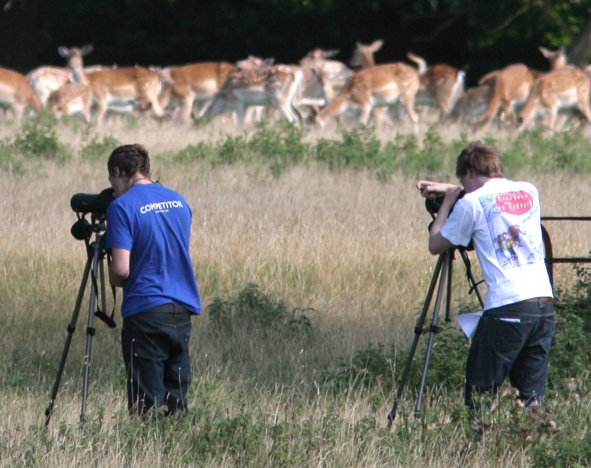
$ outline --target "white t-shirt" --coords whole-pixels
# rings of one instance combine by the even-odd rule
[[[544,250],[541,227],[539,195],[535,186],[527,182],[516,182],[501,178],[492,178],[480,188],[467,194],[456,203],[453,210],[441,231],[442,236],[455,245],[467,247],[472,239],[488,289],[484,309],[485,310],[537,297],[553,297],[552,289],[544,261]]]

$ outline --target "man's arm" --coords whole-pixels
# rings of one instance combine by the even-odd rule
[[[123,282],[128,278],[130,265],[130,251],[122,248],[113,248],[111,253],[112,259],[111,263],[109,265],[109,272],[110,284],[117,287],[123,286]]]
[[[440,254],[452,247],[454,244],[444,237],[442,236],[441,231],[447,220],[451,209],[457,200],[462,189],[462,187],[454,186],[450,184],[441,184],[445,186],[445,196],[436,218],[432,224],[429,233],[429,252],[434,255]]]

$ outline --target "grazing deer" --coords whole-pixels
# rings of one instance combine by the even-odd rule
[[[409,52],[406,56],[417,64],[420,81],[419,89],[414,102],[419,105],[437,106],[440,112],[440,116],[444,118],[449,114],[458,100],[464,92],[464,86],[465,72],[446,64],[438,64],[427,66],[426,61],[422,58]]]
[[[64,57],[68,59],[69,65],[73,72],[75,82],[81,83],[89,87],[98,106],[96,120],[98,125],[100,125],[108,108],[115,105],[144,104],[150,104],[152,112],[159,117],[164,115],[158,98],[161,88],[161,77],[157,71],[142,67],[130,67],[99,70],[92,73],[86,73],[83,64],[83,57],[87,55],[93,50],[92,46],[88,45],[81,48],[71,48],[61,47],[57,50]]]
[[[571,66],[563,68],[543,75],[535,82],[527,101],[520,114],[522,124],[517,128],[518,132],[524,129],[537,114],[543,113],[549,115],[547,127],[554,131],[559,110],[578,110],[590,124],[591,123],[590,94],[590,79],[583,71]]]
[[[447,121],[452,122],[466,124],[470,124],[487,109],[488,104],[492,96],[494,85],[494,80],[491,82],[486,82],[482,85],[466,89],[458,100],[450,113],[446,118]]]
[[[162,72],[165,77],[165,90],[160,100],[163,107],[173,98],[182,100],[181,117],[182,121],[190,121],[193,107],[197,103],[201,105],[197,116],[202,117],[213,100],[215,96],[220,90],[230,72],[237,68],[233,64],[226,62],[204,62],[165,68]]]
[[[12,70],[4,68],[0,68],[0,103],[6,104],[13,109],[16,122],[20,121],[26,108],[29,107],[37,112],[41,112],[41,104],[35,93],[34,89],[24,75]]]
[[[47,105],[48,109],[57,115],[72,115],[77,113],[81,113],[87,122],[91,123],[91,111],[93,100],[93,94],[91,89],[87,86],[81,83],[67,83],[50,94],[47,100]]]
[[[414,99],[419,87],[419,77],[416,69],[401,62],[381,65],[358,71],[349,85],[342,90],[330,104],[319,111],[316,117],[316,123],[322,127],[328,120],[345,112],[356,110],[361,112],[360,121],[364,126],[368,124],[372,110],[377,107],[390,107],[400,101],[405,107],[415,127],[415,131],[418,130],[418,118],[414,110]]]
[[[500,109],[507,116],[516,115],[516,108],[524,105],[527,100],[534,83],[544,73],[533,70],[523,64],[512,64],[499,71],[494,72],[495,84],[492,97],[486,110],[480,121],[483,125],[478,133],[483,133],[487,131],[493,120],[497,115]],[[551,67],[551,71],[558,70],[566,65],[567,61],[564,48],[561,48],[554,52],[548,50],[542,47],[538,48],[543,55],[549,59]],[[480,84],[491,74],[488,74],[480,80]]]
[[[265,65],[248,70],[237,69],[229,72],[225,82],[204,115],[206,117],[213,118],[225,110],[236,111],[239,123],[244,123],[246,110],[251,106],[273,106],[286,118],[291,122],[296,123],[300,122],[300,116],[294,105],[294,99],[297,95],[303,78],[303,72],[297,67],[292,67],[285,65]]]

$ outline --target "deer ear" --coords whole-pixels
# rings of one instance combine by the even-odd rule
[[[66,46],[61,46],[59,47],[58,48],[58,52],[62,57],[67,58],[68,58],[68,48],[64,47]]]
[[[92,44],[88,44],[82,47],[81,54],[83,56],[85,56],[89,54],[93,51],[93,46]]]
[[[377,52],[383,45],[383,40],[380,39],[373,42],[370,47],[372,51],[373,52]]]

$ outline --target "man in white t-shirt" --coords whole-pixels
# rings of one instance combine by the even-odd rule
[[[545,264],[541,227],[539,195],[537,190],[531,183],[510,181],[504,178],[500,155],[496,147],[474,141],[462,151],[456,160],[456,174],[462,186],[421,180],[417,182],[417,187],[423,196],[429,198],[444,197],[437,217],[432,224],[429,236],[429,251],[435,256],[455,246],[467,246],[472,242],[481,266],[487,287],[487,293],[483,315],[473,336],[466,367],[465,403],[478,411],[481,406],[481,396],[490,395],[493,401],[506,376],[518,391],[518,397],[525,405],[540,404],[544,398],[550,347],[556,327],[553,303],[553,293]]]

